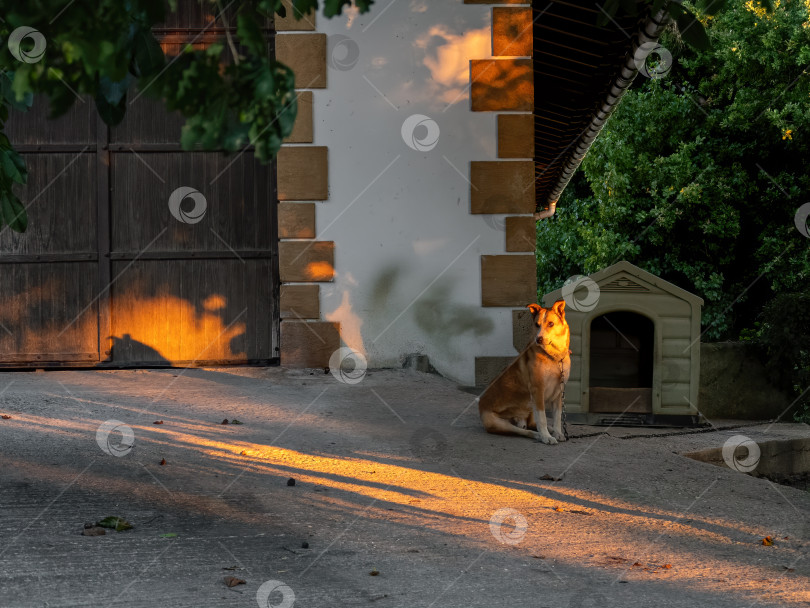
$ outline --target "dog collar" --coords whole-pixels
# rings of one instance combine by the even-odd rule
[[[545,348],[543,344],[538,344],[539,349],[541,350],[543,354],[556,363],[562,363],[568,355],[569,355],[573,352],[568,348],[568,352],[563,354],[563,356],[558,359],[551,355]]]

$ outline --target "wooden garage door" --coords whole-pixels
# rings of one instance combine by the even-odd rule
[[[28,209],[29,229],[21,235],[3,226],[0,239],[0,365],[199,365],[217,363],[266,363],[277,359],[279,314],[278,301],[275,169],[256,161],[251,150],[229,156],[217,153],[183,152],[177,143],[182,119],[167,114],[157,102],[133,93],[125,122],[110,130],[98,119],[92,101],[77,102],[68,115],[56,121],[46,121],[46,109],[38,104],[28,113],[14,115],[6,131],[29,165],[29,182],[20,195]],[[222,34],[199,14],[185,13],[157,31],[169,53],[185,41],[209,42]]]

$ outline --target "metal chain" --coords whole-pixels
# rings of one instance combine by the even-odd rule
[[[563,361],[559,361],[560,369],[560,373],[561,397],[562,419],[564,435],[567,441],[569,439],[569,435],[567,429],[567,425],[565,405],[565,381],[563,365]]]

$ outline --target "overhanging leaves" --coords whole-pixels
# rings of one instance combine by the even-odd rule
[[[9,190],[0,191],[0,213],[4,222],[13,230],[17,232],[23,232],[27,229],[28,221],[25,208],[21,201]]]
[[[250,7],[246,5],[237,17],[237,34],[241,43],[256,55],[261,56],[265,55],[267,51],[267,43],[264,35],[258,23],[258,16]]]
[[[32,64],[15,60],[4,46],[0,48],[0,122],[4,125],[10,109],[23,111],[31,106],[34,94],[44,96],[52,119],[66,114],[78,99],[93,99],[100,116],[109,126],[120,124],[127,111],[128,91],[136,85],[138,92],[163,101],[170,111],[178,111],[187,118],[180,137],[183,148],[234,152],[253,144],[257,158],[264,162],[272,160],[293,128],[296,112],[294,75],[288,68],[268,57],[268,42],[262,28],[266,17],[285,14],[283,0],[235,0],[227,5],[237,16],[235,26],[239,57],[227,59],[225,45],[206,41],[207,49],[189,48],[168,62],[151,28],[166,21],[166,5],[176,11],[177,0],[101,0],[78,3],[74,9],[65,10],[65,0],[41,0],[13,3],[0,20],[0,41],[7,41],[12,30],[24,24],[41,32],[47,40],[47,59]],[[16,154],[6,152],[0,160],[0,219],[17,231],[26,228],[24,207],[10,189],[12,184],[25,183],[25,166]],[[292,0],[293,16],[300,17],[321,7],[327,17],[340,14],[343,8],[354,5],[362,14],[369,10],[374,0],[327,0],[319,5],[318,0]],[[12,148],[8,138],[0,131],[0,149]],[[220,22],[210,25],[226,26],[220,15]]]
[[[14,149],[0,149],[0,167],[6,177],[19,184],[25,184],[27,179],[27,171],[25,163],[20,155]]]
[[[94,98],[99,115],[106,124],[110,126],[116,126],[122,122],[126,112],[126,94],[115,104],[109,102],[103,95],[99,94]]]
[[[703,26],[694,15],[681,7],[677,7],[681,9],[681,13],[675,18],[679,33],[685,42],[694,48],[701,51],[705,51],[709,49],[711,44],[707,34]]]
[[[645,4],[649,5],[651,14],[656,14],[666,5],[671,18],[676,24],[682,38],[688,45],[697,50],[708,50],[710,42],[703,23],[688,9],[683,4],[681,0],[644,0]],[[635,16],[639,13],[638,5],[635,0],[605,0],[601,6],[597,4],[600,9],[596,19],[597,25],[604,27],[608,26],[611,20],[619,14],[624,14]],[[707,16],[714,16],[727,8],[727,0],[696,0],[693,5],[698,13]],[[760,0],[759,4],[768,11],[773,11],[773,4],[771,0]]]
[[[159,44],[151,32],[152,31],[141,29],[135,33],[133,40],[136,75],[142,77],[149,76],[158,72],[164,65],[165,61],[164,54]]]

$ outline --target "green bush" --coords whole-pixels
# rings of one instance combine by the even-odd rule
[[[537,223],[538,295],[557,289],[572,274],[589,274],[624,259],[703,298],[702,339],[708,341],[750,339],[767,355],[772,380],[797,398],[810,422],[810,399],[803,392],[810,384],[810,332],[809,328],[810,242],[795,225],[797,210],[810,200],[810,76],[810,4],[802,0],[782,0],[768,14],[756,0],[727,0],[724,12],[706,21],[712,49],[697,50],[683,46],[675,33],[669,30],[661,42],[675,57],[671,73],[661,81],[638,78],[602,131],[560,200],[555,217]]]
[[[808,239],[797,230],[793,218],[810,194],[810,78],[806,75],[810,57],[810,7],[801,1],[780,2],[770,14],[745,0],[728,0],[726,10],[706,23],[713,48],[700,52],[682,45],[671,31],[661,40],[674,56],[673,69],[666,79],[650,80],[639,77],[611,117],[560,200],[555,217],[539,223],[537,238],[538,284],[541,294],[557,288],[572,274],[589,274],[624,259],[703,298],[703,340],[736,340],[745,329],[751,328],[765,305],[778,293],[804,292],[810,278],[810,249]]]
[[[782,389],[796,398],[794,420],[810,423],[810,293],[785,293],[778,295],[765,306],[761,315],[761,322],[755,337],[755,343],[759,345],[766,369],[773,384]]]

